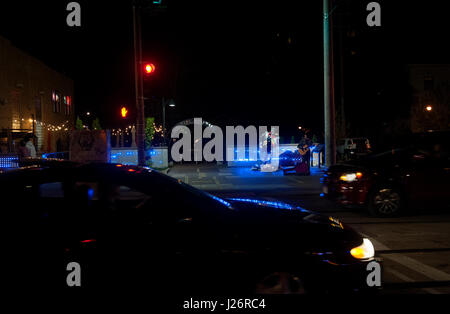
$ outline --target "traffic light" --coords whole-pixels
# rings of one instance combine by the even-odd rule
[[[155,70],[155,65],[151,63],[147,63],[146,65],[145,63],[145,67],[144,69],[146,74],[150,74],[154,72]]]
[[[128,114],[128,109],[126,107],[122,107],[121,110],[121,114],[122,118],[126,118]]]

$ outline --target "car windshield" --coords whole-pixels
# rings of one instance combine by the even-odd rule
[[[207,200],[208,201],[212,201],[218,205],[220,207],[224,207],[228,209],[232,210],[233,208],[230,202],[226,201],[226,200],[206,192],[196,188],[183,182],[181,180],[176,182],[176,183],[189,193],[190,193],[201,199]],[[166,176],[165,180],[166,179],[170,180],[173,183],[175,183],[174,179]]]
[[[110,167],[106,165],[102,167],[97,172],[100,178],[107,178],[107,181],[117,186],[123,184],[125,184],[132,188],[145,193],[150,196],[160,199],[168,204],[183,204],[183,200],[194,206],[197,204],[199,209],[206,208],[211,212],[216,214],[225,213],[233,209],[230,203],[223,199],[203,191],[185,183],[181,180],[159,173],[154,170],[134,167],[130,168],[126,167]],[[87,165],[84,170],[88,173],[92,173],[91,166]],[[131,169],[136,169],[136,171],[128,171]]]
[[[356,146],[355,149],[360,152],[367,151],[368,149],[368,147],[366,143],[367,140],[365,139],[353,139],[353,144]]]

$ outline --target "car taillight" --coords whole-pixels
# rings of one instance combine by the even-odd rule
[[[88,240],[83,240],[79,242],[84,244],[88,243],[96,242],[96,239],[86,239]]]

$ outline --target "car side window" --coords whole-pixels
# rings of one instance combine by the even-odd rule
[[[75,206],[82,207],[85,214],[92,218],[90,219],[102,222],[112,220],[117,222],[121,220],[136,220],[143,217],[145,211],[152,207],[151,201],[152,197],[148,194],[138,190],[125,184],[108,181],[108,182],[101,180],[96,181],[90,180],[79,180],[71,184],[72,189],[71,193],[73,201],[71,206]]]
[[[23,198],[29,208],[27,212],[30,219],[38,219],[33,221],[37,223],[49,223],[53,222],[56,224],[61,224],[60,218],[65,217],[67,209],[65,197],[64,185],[62,181],[54,180],[56,181],[46,180],[44,182],[40,181],[31,182],[24,184],[24,191],[22,195]]]
[[[120,202],[128,207],[133,208],[140,208],[145,205],[146,202],[151,199],[151,196],[130,187],[123,185],[117,187],[117,195],[116,199]]]
[[[50,183],[46,183],[40,184],[39,189],[39,194],[41,198],[64,198],[63,182],[51,182]]]
[[[118,185],[110,184],[106,186],[103,185],[103,192],[101,196],[101,200],[108,205],[110,210],[119,212],[127,214],[132,214],[137,212],[143,210],[150,205],[149,201],[153,199],[150,195],[126,185]]]

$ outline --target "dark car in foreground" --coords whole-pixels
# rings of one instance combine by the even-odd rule
[[[359,206],[367,208],[370,213],[376,216],[386,217],[397,216],[407,209],[450,208],[450,132],[432,132],[424,134],[419,134],[410,138],[410,142],[405,142],[395,148],[379,154],[374,154],[358,160],[329,167],[322,179],[324,195],[338,204],[346,206]]]
[[[117,164],[81,164],[49,160],[35,166],[25,167],[0,174],[2,198],[14,201],[1,209],[3,225],[10,230],[6,242],[11,251],[3,256],[10,264],[8,275],[12,277],[12,284],[20,287],[43,288],[67,288],[68,264],[76,261],[81,267],[81,288],[114,288],[119,290],[137,288],[155,293],[210,294],[362,291],[367,288],[367,265],[375,260],[373,247],[370,241],[336,219],[282,203],[250,199],[222,199],[203,192],[172,178],[147,168]]]

